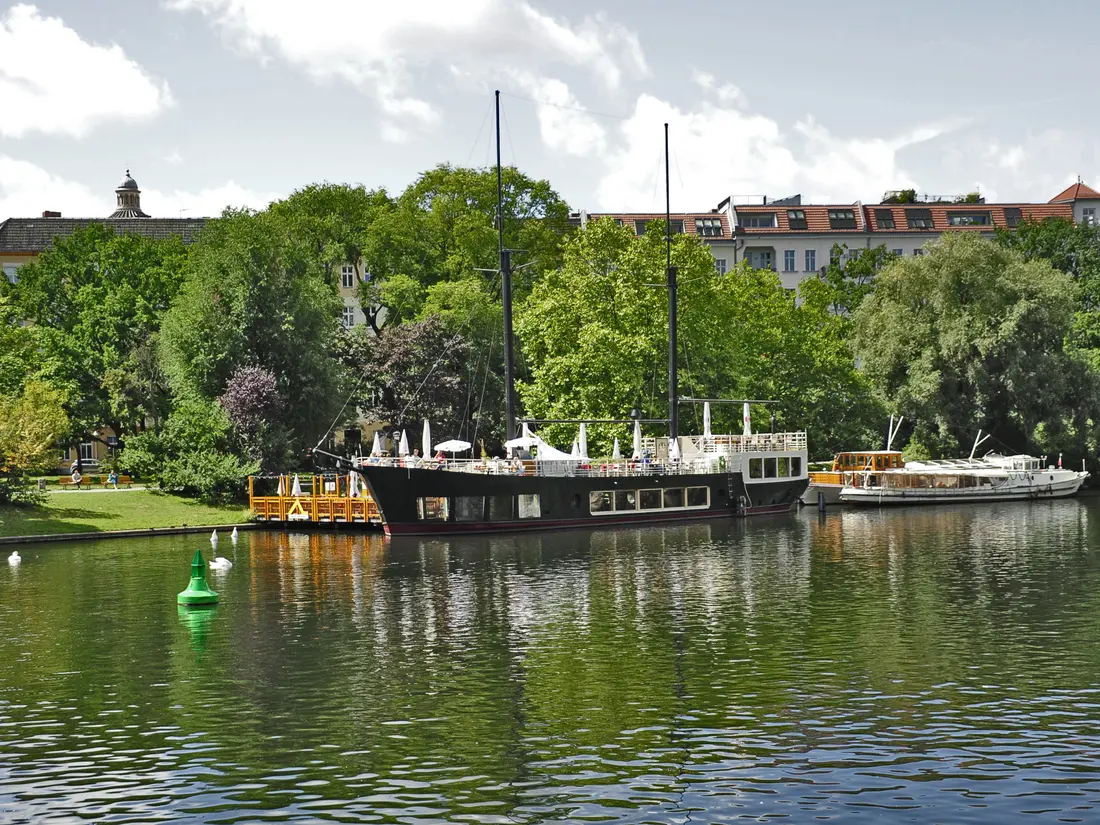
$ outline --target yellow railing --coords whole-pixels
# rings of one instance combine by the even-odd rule
[[[283,494],[267,495],[257,495],[255,489],[256,478],[249,476],[249,489],[250,509],[254,518],[263,521],[329,523],[381,523],[381,515],[376,504],[365,490],[361,490],[358,496],[350,496],[349,476],[299,476],[300,495],[293,495],[293,476],[280,476],[277,488]]]

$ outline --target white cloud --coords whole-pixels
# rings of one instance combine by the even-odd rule
[[[541,102],[537,104],[537,115],[542,139],[550,150],[583,158],[606,151],[606,130],[593,116],[581,110],[579,102],[564,82],[551,78],[543,78],[520,72],[515,75],[516,80],[525,91]]]
[[[43,16],[35,6],[22,4],[11,7],[0,19],[0,135],[17,138],[33,133],[56,134],[80,137],[100,123],[113,120],[132,121],[150,118],[173,104],[167,84],[151,77],[117,45],[100,45],[87,42],[59,18]]]
[[[735,99],[718,104],[706,101],[693,109],[683,110],[670,103],[645,94],[638,98],[632,116],[625,122],[604,159],[606,170],[596,190],[600,209],[645,211],[663,205],[663,170],[658,163],[663,139],[661,124],[670,122],[670,143],[673,159],[671,179],[674,209],[711,208],[726,196],[783,196],[800,193],[813,202],[850,202],[861,197],[876,197],[885,190],[917,185],[911,175],[899,166],[898,154],[903,148],[935,138],[953,126],[932,125],[892,138],[843,139],[835,136],[810,116],[796,124],[788,135],[774,119],[744,110],[741,97],[727,93]],[[706,89],[714,89],[715,79],[697,71],[695,81]]]
[[[179,165],[183,163],[183,158],[178,150],[174,150],[162,158],[168,165]]]
[[[305,14],[299,0],[164,0],[171,9],[201,12],[235,45],[261,59],[282,58],[320,80],[341,79],[376,97],[383,115],[383,137],[395,141],[438,124],[441,115],[431,103],[411,91],[428,69],[437,66],[456,76],[471,68],[480,76],[488,65],[498,74],[526,73],[543,78],[551,66],[581,68],[609,89],[619,88],[625,75],[645,74],[645,59],[635,33],[601,15],[590,16],[575,24],[535,10],[526,0],[422,0],[416,3],[369,3],[358,0],[313,0]]]
[[[66,217],[106,217],[115,209],[114,179],[101,191],[94,191],[84,184],[57,176],[28,161],[0,155],[0,220],[10,217],[34,217],[46,210],[59,211]],[[253,191],[230,181],[224,184],[192,192],[177,190],[167,192],[151,189],[141,191],[142,210],[155,217],[206,217],[219,215],[226,206],[261,208],[282,195]]]

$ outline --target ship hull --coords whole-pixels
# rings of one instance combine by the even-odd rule
[[[1079,491],[1084,479],[1079,478],[1053,484],[1013,487],[1006,489],[973,488],[962,490],[936,489],[866,489],[846,488],[840,498],[844,504],[860,506],[891,506],[933,504],[949,504],[987,502],[1028,501],[1072,497]]]
[[[747,485],[740,472],[669,475],[585,476],[537,476],[497,475],[426,469],[364,465],[360,470],[381,513],[385,532],[391,535],[431,535],[542,530],[574,527],[654,524],[788,512],[809,483],[805,478],[751,480]],[[642,505],[659,500],[658,506],[645,510]],[[603,501],[610,509],[597,509]],[[626,509],[630,501],[635,509]]]

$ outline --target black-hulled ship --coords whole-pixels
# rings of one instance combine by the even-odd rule
[[[668,180],[668,131],[665,125],[666,197],[666,269],[669,303],[669,388],[668,437],[641,440],[637,419],[634,458],[595,462],[563,454],[533,438],[538,453],[533,459],[444,461],[372,459],[351,469],[360,472],[380,512],[386,534],[413,535],[529,530],[667,522],[785,512],[792,508],[808,485],[806,432],[750,434],[747,408],[745,435],[678,436],[677,404],[690,400],[678,396],[677,363],[677,270],[671,264]],[[513,358],[510,251],[504,248],[498,93],[497,98],[497,160],[499,248],[503,303],[507,439],[514,442],[516,434]]]

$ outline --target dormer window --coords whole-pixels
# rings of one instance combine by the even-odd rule
[[[913,229],[934,229],[934,223],[931,210],[927,209],[906,209],[906,215],[908,228]]]
[[[681,219],[671,219],[669,225],[670,234],[684,234],[684,221]]]
[[[1016,228],[1020,223],[1022,219],[1022,211],[1020,208],[1012,207],[1004,207],[1004,213],[1006,226],[1010,228]]]
[[[876,209],[875,213],[878,230],[895,230],[895,225],[892,210],[888,209]]]
[[[803,230],[807,229],[807,224],[804,210],[798,209],[796,210],[788,210],[787,214],[789,227],[792,230]]]
[[[774,212],[761,212],[759,213],[748,213],[740,215],[740,225],[744,228],[774,228],[776,225],[776,216]]]
[[[635,220],[634,222],[636,235],[641,236],[645,234],[648,220]]]
[[[986,211],[980,212],[952,212],[948,213],[948,224],[951,226],[988,226],[992,225],[992,221],[990,213]]]
[[[700,217],[695,219],[696,232],[699,236],[706,237],[722,237],[722,224],[720,218],[704,218]]]
[[[835,229],[853,229],[857,228],[853,209],[830,209],[828,213],[830,228]]]

